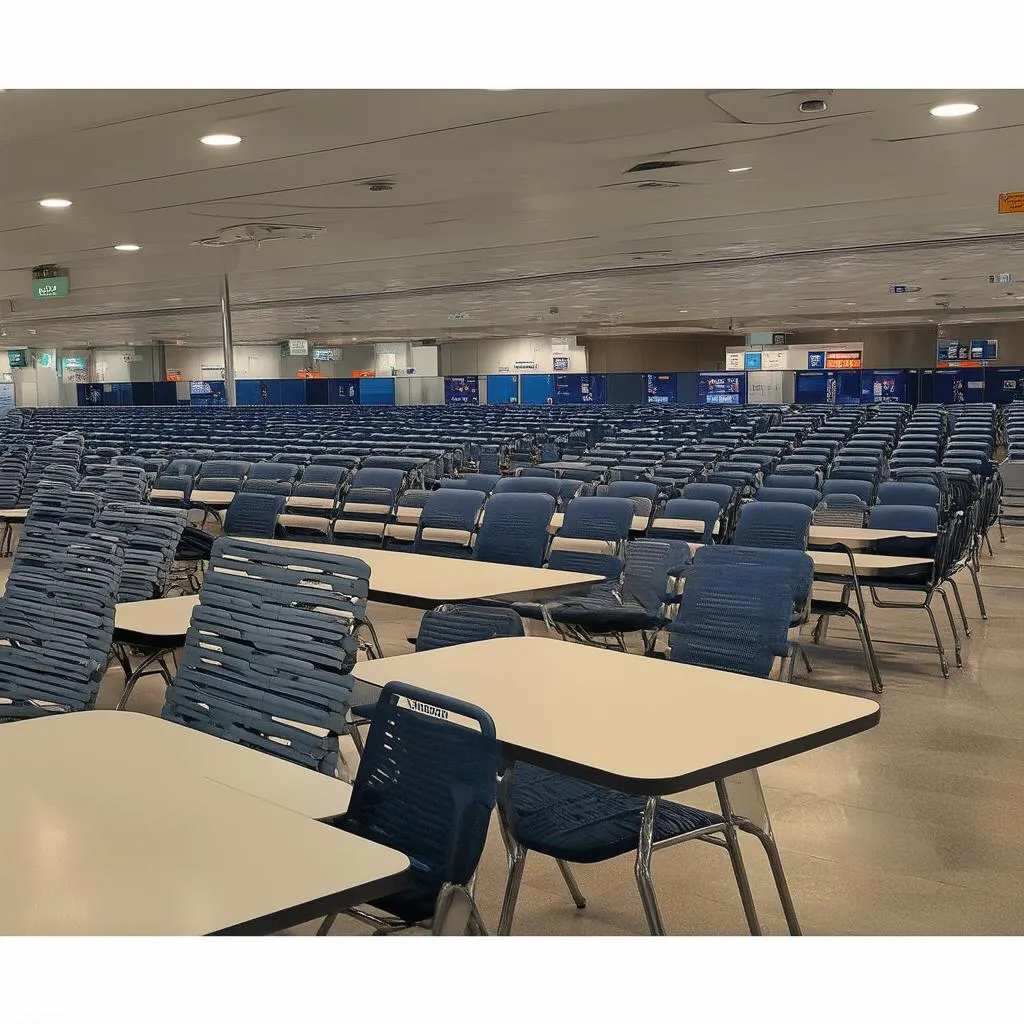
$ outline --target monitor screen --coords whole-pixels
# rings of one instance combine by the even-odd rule
[[[698,399],[700,404],[717,405],[740,405],[745,403],[746,391],[746,378],[743,372],[727,373],[700,373],[698,384]]]
[[[445,376],[444,383],[445,404],[479,404],[479,378],[475,375],[466,375],[464,376]]]
[[[334,350],[330,348],[314,348],[312,351],[312,357],[314,362],[334,361]]]
[[[27,363],[25,350],[8,350],[8,355],[9,365],[13,368],[23,368],[27,366]]]
[[[203,380],[190,380],[190,394],[193,396],[204,396],[212,394],[211,382]]]
[[[553,388],[554,400],[556,404],[604,404],[606,400],[606,383],[605,376],[600,374],[555,374]]]
[[[646,399],[649,404],[673,404],[677,403],[678,392],[676,375],[674,373],[658,374],[645,374],[646,380]]]
[[[908,399],[908,390],[909,376],[907,370],[876,370],[864,372],[862,382],[862,401],[869,403],[906,403]]]
[[[797,404],[808,405],[824,404],[826,400],[826,385],[827,377],[825,372],[809,371],[797,371],[795,377],[795,400]]]

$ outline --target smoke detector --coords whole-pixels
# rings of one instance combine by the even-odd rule
[[[324,227],[314,226],[271,224],[267,223],[251,223],[232,226],[222,229],[213,236],[195,241],[193,245],[208,247],[220,247],[234,245],[252,244],[258,249],[263,242],[280,239],[306,240],[315,238],[326,230]]]

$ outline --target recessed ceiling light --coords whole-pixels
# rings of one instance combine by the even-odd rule
[[[930,112],[933,116],[940,117],[956,117],[965,116],[975,112],[980,108],[977,104],[966,102],[941,104],[931,108]]]
[[[46,198],[39,201],[39,206],[46,208],[66,208],[71,206],[72,202],[69,200],[61,198]]]
[[[741,166],[737,167],[728,169],[728,173],[739,173],[748,171],[754,168],[751,166]]]
[[[132,243],[121,243],[114,246],[114,250],[121,252],[135,252],[140,251],[142,247],[140,245]]]
[[[221,147],[233,146],[238,144],[242,141],[242,137],[233,134],[223,133],[215,133],[201,137],[199,141],[203,144],[208,146]]]
[[[686,309],[681,309],[677,312],[682,313],[686,313],[689,311]]]

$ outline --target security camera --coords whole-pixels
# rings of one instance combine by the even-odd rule
[[[827,110],[827,103],[822,99],[812,99],[803,101],[799,105],[799,110],[803,113],[820,113]]]

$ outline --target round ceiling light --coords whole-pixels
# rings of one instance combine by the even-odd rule
[[[242,141],[242,137],[233,134],[223,133],[216,133],[202,136],[199,141],[204,145],[216,147],[227,147],[237,145]]]
[[[40,207],[58,209],[67,208],[72,206],[72,201],[62,198],[46,198],[39,201]]]
[[[140,245],[132,243],[121,243],[114,246],[114,250],[121,252],[135,252],[140,251],[142,247]]]
[[[958,102],[956,103],[941,104],[931,108],[930,112],[932,116],[945,118],[966,116],[975,112],[979,109],[979,105],[968,102]]]

